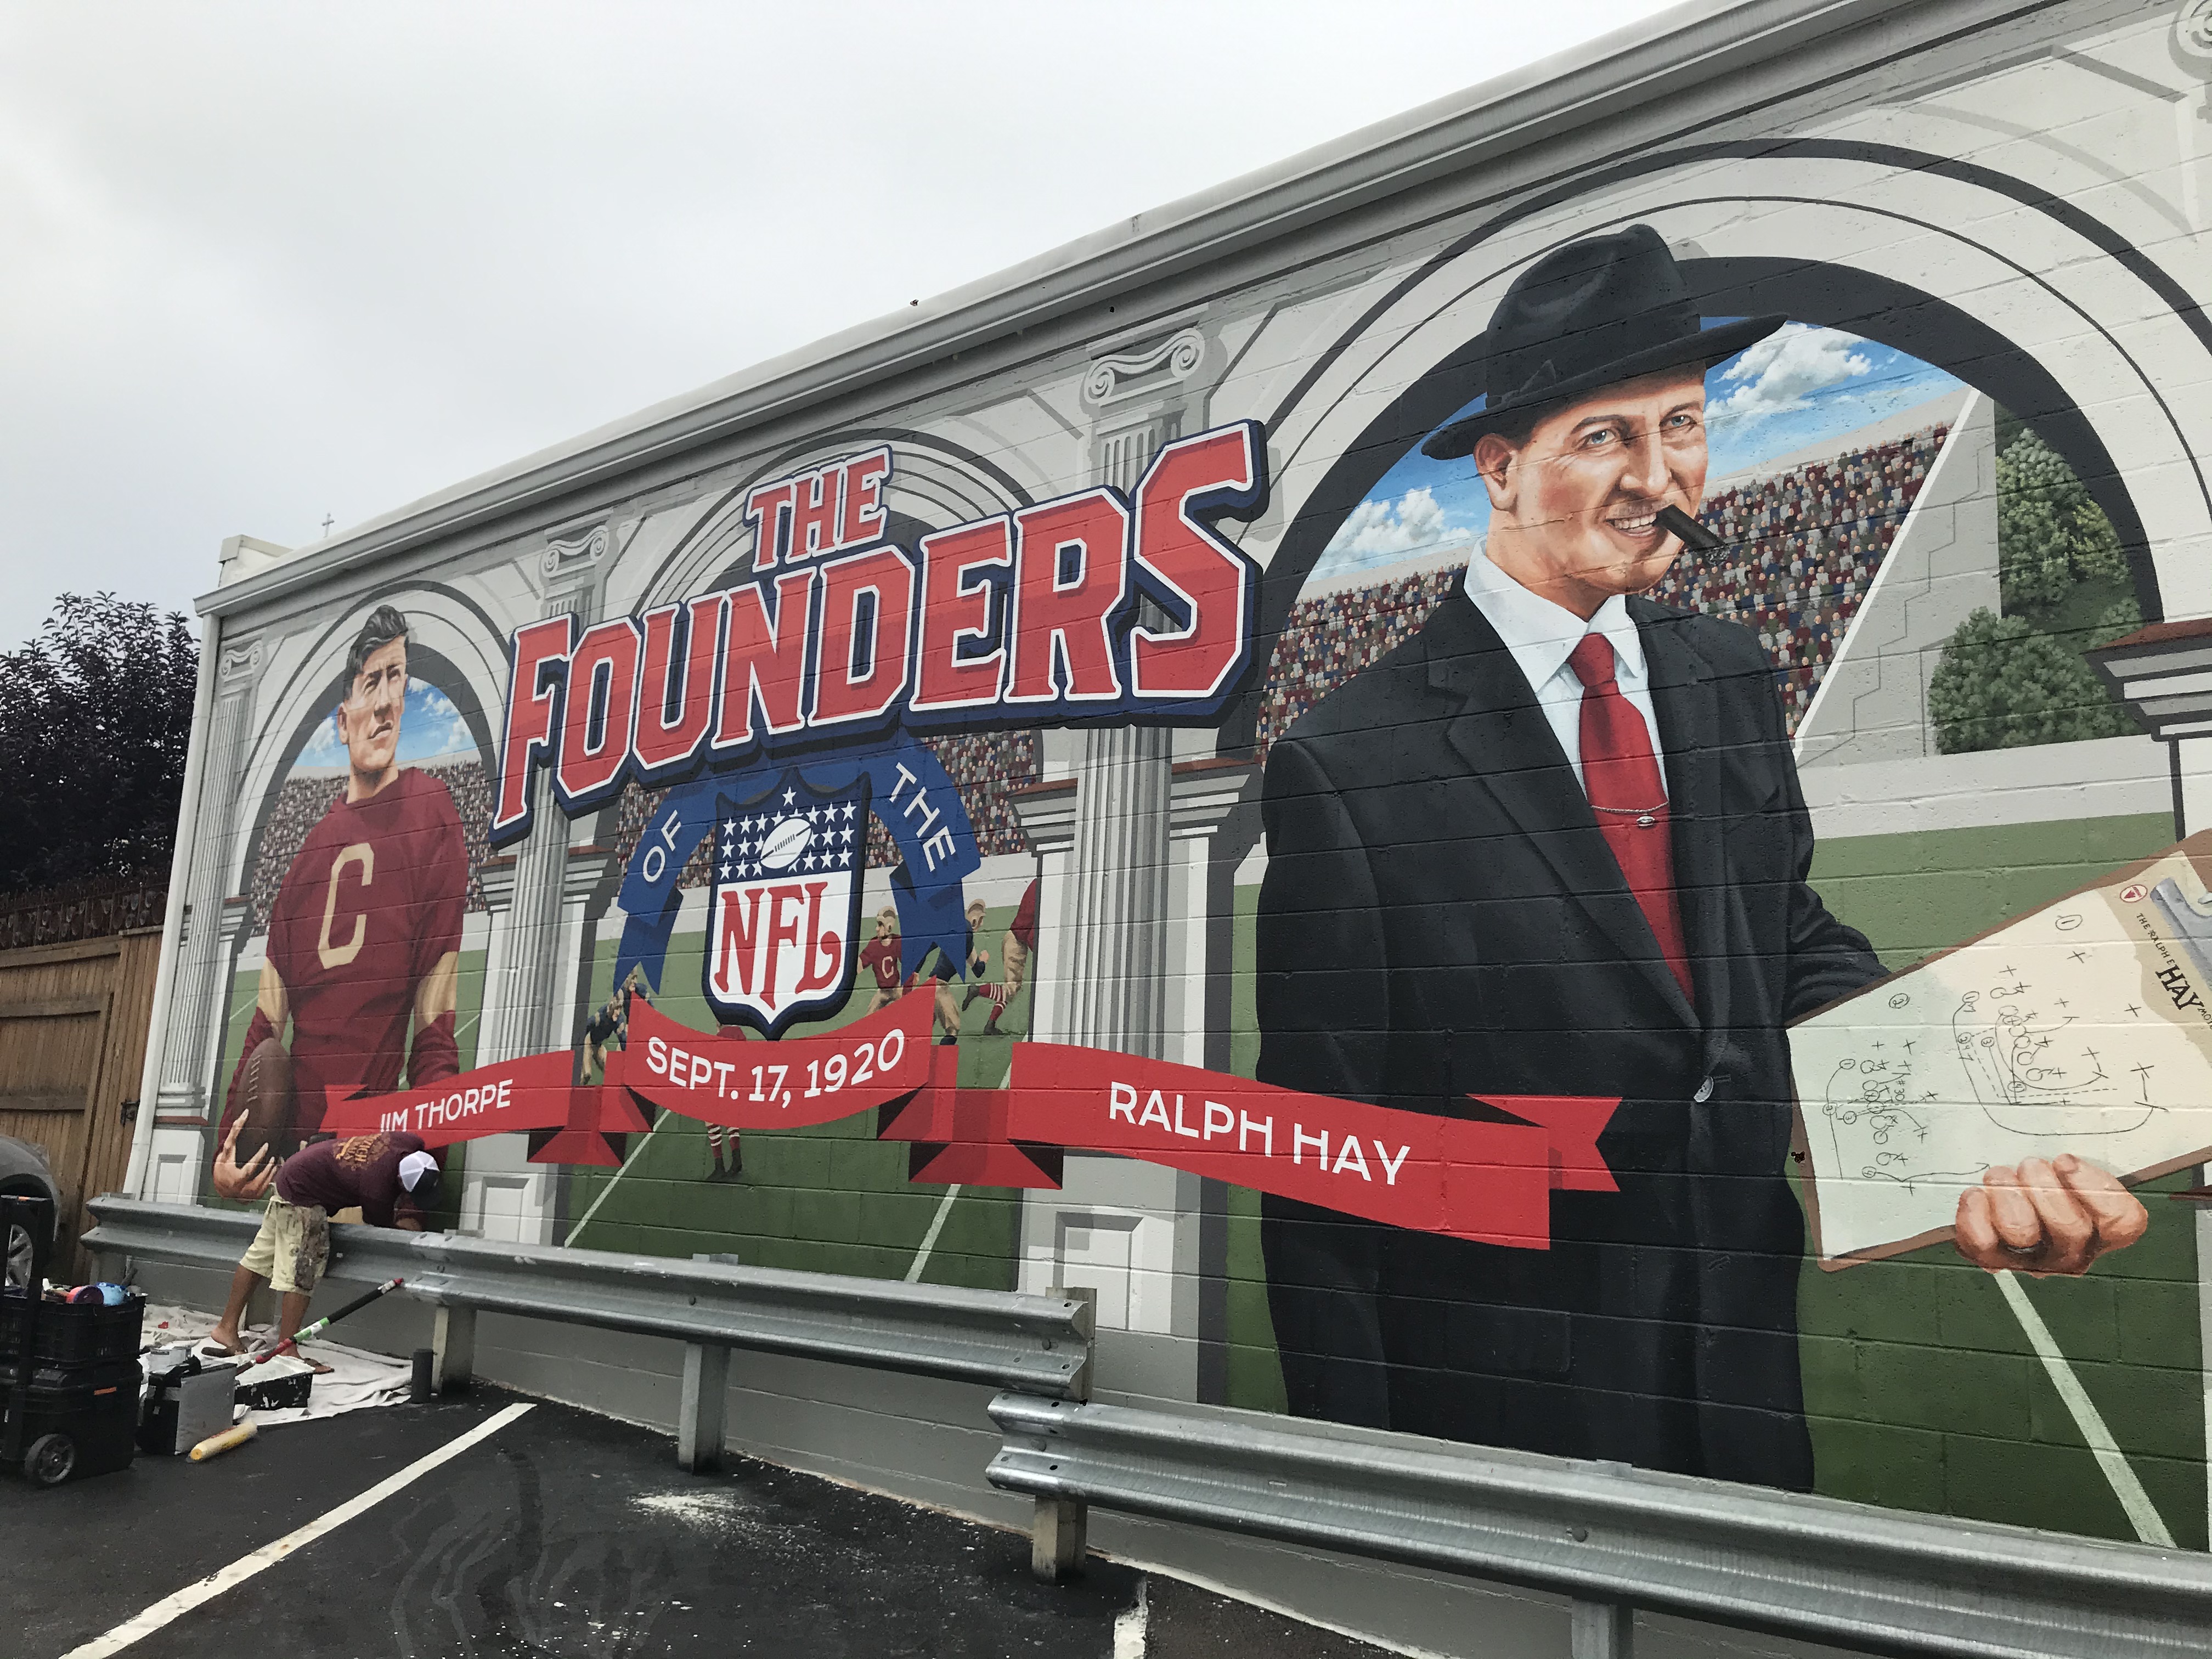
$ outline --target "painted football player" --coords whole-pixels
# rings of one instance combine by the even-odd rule
[[[890,1005],[900,994],[902,946],[896,908],[886,906],[875,917],[873,939],[860,951],[859,963],[873,975],[873,991],[868,1012],[872,1014]]]
[[[349,652],[345,684],[333,717],[350,767],[343,792],[305,837],[272,905],[255,1011],[229,1088],[211,1184],[219,1196],[241,1201],[262,1196],[283,1157],[319,1132],[330,1090],[343,1096],[385,1094],[407,1083],[418,1087],[456,1074],[455,1005],[468,863],[462,828],[448,788],[434,775],[397,761],[408,678],[406,618],[388,604],[369,614]]]

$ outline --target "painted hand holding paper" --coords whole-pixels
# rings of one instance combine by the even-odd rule
[[[2116,875],[1807,1019],[1791,1030],[1793,1063],[1812,1170],[1808,1184],[1820,1253],[1829,1258],[1909,1247],[1945,1237],[1961,1194],[1992,1167],[2067,1153],[2134,1180],[2199,1162],[2212,1140],[2212,1028],[2201,988],[2212,981],[2212,899],[2190,853],[2177,848],[2145,867]]]

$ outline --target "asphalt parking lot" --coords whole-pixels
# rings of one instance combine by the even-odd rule
[[[621,1656],[759,1654],[824,1659],[1043,1654],[1115,1659],[1352,1659],[1383,1650],[1095,1556],[1081,1579],[1048,1586],[1029,1577],[1027,1538],[755,1462],[704,1477],[678,1472],[666,1437],[584,1412],[481,1387],[461,1397],[269,1429],[250,1444],[209,1463],[141,1456],[130,1470],[38,1492],[9,1479],[0,1483],[0,1650],[27,1659],[124,1653],[137,1659],[260,1656]]]

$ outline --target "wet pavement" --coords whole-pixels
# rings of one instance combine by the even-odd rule
[[[696,1477],[678,1470],[667,1437],[568,1407],[538,1403],[436,1467],[129,1644],[100,1649],[145,1659],[255,1656],[562,1656],[760,1655],[823,1659],[1050,1654],[1079,1659],[1197,1659],[1265,1654],[1285,1659],[1360,1659],[1383,1650],[1096,1556],[1080,1579],[1048,1586],[1030,1577],[1026,1537],[762,1463],[734,1459],[726,1473]],[[520,1397],[483,1386],[458,1398],[268,1429],[250,1444],[205,1464],[142,1455],[131,1469],[41,1492],[0,1477],[0,1650],[26,1659],[58,1659],[358,1497],[493,1419]]]

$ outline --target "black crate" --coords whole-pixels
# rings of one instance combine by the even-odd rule
[[[120,1470],[133,1460],[141,1375],[135,1358],[123,1362],[33,1364],[20,1444],[27,1455],[44,1436],[65,1435],[75,1454],[71,1480]],[[0,1399],[12,1409],[15,1367],[0,1365]]]
[[[133,1289],[121,1304],[43,1303],[36,1311],[38,1325],[32,1352],[34,1360],[75,1364],[136,1358],[142,1345],[145,1298]],[[13,1359],[20,1348],[22,1306],[19,1293],[0,1297],[0,1359]]]

